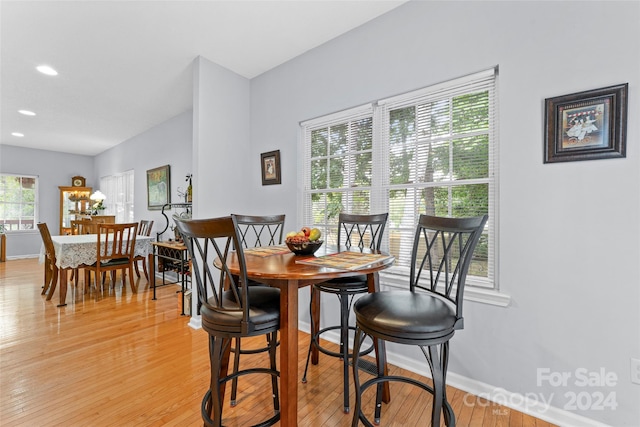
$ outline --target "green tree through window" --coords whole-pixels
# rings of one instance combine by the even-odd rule
[[[495,104],[495,70],[488,71],[441,85],[435,89],[429,88],[381,101],[376,105],[366,106],[303,123],[306,180],[303,192],[304,223],[322,229],[328,244],[335,244],[338,213],[345,212],[362,214],[389,212],[389,223],[386,229],[383,247],[396,257],[394,268],[398,271],[409,267],[415,225],[420,214],[456,217],[489,215],[490,219],[485,233],[477,247],[470,271],[480,281],[468,283],[479,286],[494,287],[493,264],[495,257],[494,223],[495,185],[495,168],[493,158],[496,143],[494,118]]]
[[[3,224],[5,231],[34,230],[36,225],[37,219],[36,214],[37,178],[32,176],[23,176],[4,174],[0,174],[0,223]]]

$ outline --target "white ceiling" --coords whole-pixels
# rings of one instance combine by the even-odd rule
[[[191,108],[192,90],[191,63],[200,55],[247,78],[252,78],[338,36],[400,5],[406,1],[361,0],[353,1],[306,0],[270,1],[266,0],[136,1],[31,1],[1,0],[0,5],[0,143],[10,145],[87,155],[95,155]],[[43,63],[56,68],[60,75],[54,77],[43,75],[34,69]],[[17,113],[22,109],[34,111],[37,116],[29,117]],[[24,133],[22,138],[11,136],[13,132]]]

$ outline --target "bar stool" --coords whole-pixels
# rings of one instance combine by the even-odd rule
[[[463,328],[462,306],[465,283],[475,248],[482,234],[488,216],[469,218],[446,218],[421,215],[415,233],[410,267],[409,290],[378,292],[366,295],[355,302],[356,330],[353,353],[353,372],[356,389],[356,404],[351,427],[356,427],[361,420],[366,426],[373,426],[362,413],[362,394],[368,388],[376,384],[377,388],[374,417],[374,423],[379,424],[381,411],[381,387],[384,382],[393,381],[409,383],[433,394],[431,426],[440,426],[440,416],[443,411],[446,426],[455,426],[455,416],[446,396],[445,384],[449,353],[449,341],[455,331]],[[379,349],[384,348],[384,341],[419,346],[428,362],[432,375],[433,387],[412,378],[384,375],[384,354],[382,350],[378,362],[377,376],[360,385],[357,366],[361,345],[365,336],[379,339]]]
[[[312,288],[310,309],[312,334],[309,347],[305,369],[302,380],[303,384],[307,382],[307,373],[312,351],[315,346],[322,353],[343,359],[343,413],[349,413],[349,361],[352,356],[349,352],[349,331],[356,328],[349,326],[349,316],[354,295],[369,293],[366,274],[352,277],[337,279],[314,285]],[[338,245],[348,248],[379,250],[388,216],[388,214],[363,215],[340,213],[338,229]],[[313,307],[315,298],[319,298],[322,292],[336,295],[340,302],[340,324],[322,328],[314,335],[315,325],[320,325],[320,314]],[[332,330],[340,330],[340,352],[331,351],[321,346],[319,340],[322,334]],[[363,354],[371,352],[374,347],[370,347]]]
[[[271,376],[272,389],[263,391],[273,399],[274,414],[257,426],[269,426],[275,424],[280,418],[278,386],[277,381],[279,373],[276,369],[276,344],[277,332],[280,326],[280,293],[278,289],[262,286],[245,286],[247,280],[245,258],[234,216],[208,219],[184,219],[174,216],[174,221],[187,246],[193,266],[192,272],[198,291],[198,306],[202,320],[202,327],[209,335],[209,350],[211,369],[210,386],[202,401],[201,412],[205,426],[221,427],[225,384],[238,376],[253,374],[265,374]],[[226,375],[232,340],[239,338],[266,335],[269,343],[269,368],[256,367],[242,370]],[[240,275],[234,275],[229,272],[228,261],[234,249],[240,268]]]
[[[244,249],[253,247],[272,246],[281,244],[283,234],[285,218],[284,214],[264,216],[252,215],[238,215],[234,215],[241,244]],[[241,346],[241,338],[236,338],[232,351],[234,354],[234,366],[233,370],[234,374],[239,371],[240,358],[241,354],[255,354],[269,351],[270,347],[268,341],[266,346],[258,348],[244,349]],[[237,389],[238,377],[234,377],[232,383],[230,401],[231,407],[236,406],[237,402]],[[249,286],[266,286],[261,283],[248,279]]]

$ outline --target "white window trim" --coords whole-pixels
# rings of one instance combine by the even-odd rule
[[[491,289],[478,286],[473,286],[473,278],[468,275],[464,293],[464,299],[468,301],[472,301],[501,307],[505,307],[509,306],[511,299],[510,295],[504,293],[497,289]],[[380,277],[381,290],[406,290],[408,286],[407,283],[409,277],[397,270],[390,270],[384,270],[379,273]]]
[[[493,68],[419,90],[383,99],[375,103],[370,103],[324,116],[300,122],[298,141],[298,152],[306,159],[308,149],[305,145],[306,132],[311,128],[315,128],[345,120],[356,115],[364,114],[369,111],[373,111],[373,143],[375,148],[381,146],[383,119],[382,106],[400,103],[405,103],[413,99],[418,99],[427,95],[438,92],[453,85],[462,85],[466,82],[494,76],[496,81],[494,96],[493,139],[492,143],[493,153],[491,160],[490,169],[494,174],[492,182],[493,189],[491,193],[495,199],[489,201],[489,214],[493,219],[493,225],[491,230],[493,243],[490,247],[493,262],[490,267],[493,271],[493,278],[492,282],[468,275],[464,299],[468,300],[507,308],[511,300],[510,296],[500,291],[499,280],[499,256],[498,251],[499,233],[499,196],[498,157],[499,151],[498,124],[498,67]],[[402,269],[393,267],[380,273],[381,288],[395,288],[406,289],[408,277]],[[307,214],[304,207],[305,193],[305,184],[310,178],[310,173],[305,162],[301,160],[298,164],[298,173],[303,179],[298,181],[298,217],[304,219]],[[380,168],[381,163],[376,158],[381,151],[373,149],[373,167],[372,174],[375,180],[383,178]],[[385,190],[379,183],[372,182],[371,201],[380,197]]]
[[[34,178],[36,187],[35,191],[34,214],[34,229],[12,230],[5,230],[4,233],[8,235],[29,234],[39,234],[39,229],[38,231],[37,225],[40,220],[39,208],[40,208],[39,192],[40,186],[39,179],[39,175],[22,174],[8,173],[2,173],[2,176],[11,176],[23,178]]]

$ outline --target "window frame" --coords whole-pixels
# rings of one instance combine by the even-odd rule
[[[14,230],[8,229],[4,229],[4,234],[10,234],[33,233],[37,231],[37,224],[39,220],[39,177],[36,175],[20,174],[4,173],[0,173],[0,180],[4,181],[4,177],[16,177],[22,179],[34,179],[34,202],[26,202],[21,199],[20,202],[11,202],[11,204],[20,204],[21,206],[27,204],[33,205],[33,228],[20,229]],[[0,223],[5,224],[5,217],[0,218]],[[0,205],[5,205],[7,202],[0,200]],[[18,224],[21,224],[23,216],[21,214]]]
[[[309,126],[302,128],[303,139],[311,141],[313,132],[321,129],[341,126],[347,123],[347,147],[352,142],[351,135],[352,126],[364,119],[371,119],[371,148],[366,150],[353,150],[349,146],[343,154],[330,153],[330,143],[324,156],[317,156],[313,159],[327,158],[327,181],[330,182],[330,168],[331,160],[339,158],[355,161],[355,157],[365,152],[371,152],[375,156],[373,147],[375,128],[373,121],[374,109],[372,103],[362,106],[332,114],[305,123]],[[337,213],[330,218],[324,215],[325,221],[318,223],[313,217],[313,194],[334,193],[347,193],[347,198],[352,200],[352,194],[356,191],[369,191],[370,207],[373,202],[371,199],[375,197],[373,193],[373,182],[368,186],[351,187],[341,187],[333,188],[328,185],[326,188],[312,188],[311,168],[305,166],[311,163],[312,149],[310,144],[308,150],[304,149],[304,161],[299,163],[302,164],[305,187],[302,194],[302,216],[304,224],[313,224],[322,231],[326,244],[334,244],[337,237],[338,221]],[[353,171],[347,167],[347,178],[350,182],[353,177]],[[372,168],[374,163],[372,158]]]
[[[499,209],[498,184],[498,79],[497,66],[490,69],[407,93],[332,114],[301,122],[299,138],[299,153],[302,153],[303,161],[299,162],[299,176],[303,177],[302,185],[299,187],[300,215],[305,225],[314,224],[310,201],[310,194],[317,191],[311,189],[311,133],[315,130],[328,126],[341,124],[364,116],[370,113],[373,121],[372,162],[372,181],[369,189],[371,213],[389,212],[389,199],[387,195],[391,186],[389,182],[390,172],[388,168],[389,153],[389,136],[384,127],[388,125],[389,106],[409,105],[415,100],[420,101],[430,94],[453,89],[452,97],[474,92],[474,87],[465,90],[466,85],[480,79],[489,79],[490,88],[489,93],[489,175],[486,179],[470,180],[468,184],[475,181],[488,183],[489,190],[487,203],[489,216],[491,222],[488,226],[489,250],[487,265],[488,271],[486,278],[469,276],[467,282],[467,299],[503,306],[508,305],[510,297],[499,293],[498,266],[498,213]],[[395,266],[380,273],[383,284],[392,287],[405,287],[409,268]],[[389,251],[389,227],[386,228],[382,246],[385,251]],[[344,187],[341,191],[352,192],[362,188]],[[457,88],[462,88],[462,92],[456,92]],[[429,185],[439,184],[434,182]]]

